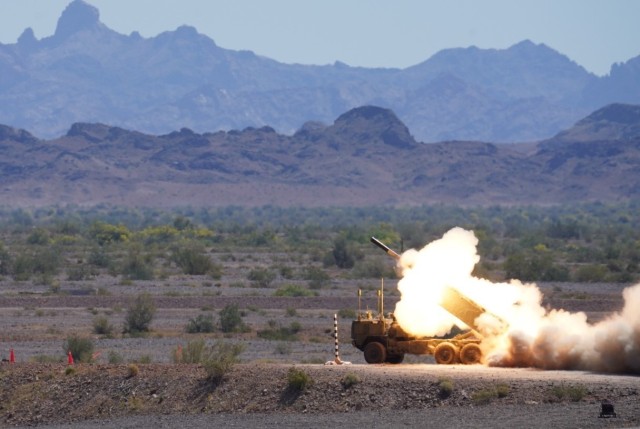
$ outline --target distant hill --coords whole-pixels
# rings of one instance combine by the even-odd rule
[[[163,135],[152,135],[98,123],[74,123],[64,136],[51,140],[41,140],[24,130],[0,125],[0,197],[5,204],[16,206],[36,206],[71,203],[85,205],[105,203],[132,206],[256,206],[268,204],[283,206],[314,206],[417,205],[429,203],[482,204],[542,204],[578,201],[614,201],[640,198],[640,106],[615,104],[598,110],[552,138],[533,145],[501,144],[473,141],[452,141],[429,144],[417,142],[403,122],[389,109],[371,106],[352,109],[341,115],[330,125],[313,122],[304,123],[294,135],[278,134],[271,126],[199,134],[186,128]]]
[[[344,112],[359,106],[376,105],[392,109],[419,141],[476,140],[499,142],[534,141],[552,136],[599,107],[616,102],[640,104],[640,57],[613,67],[610,76],[598,78],[550,47],[525,41],[503,50],[469,48],[444,50],[421,63],[405,69],[372,69],[353,67],[340,63],[322,66],[283,64],[250,52],[225,49],[187,25],[148,39],[137,34],[122,35],[106,27],[100,20],[98,10],[82,0],[73,0],[63,12],[53,35],[37,40],[31,29],[26,29],[15,44],[0,44],[0,122],[31,132],[42,139],[62,136],[73,123],[106,123],[151,134],[164,134],[187,126],[198,133],[269,126],[281,133],[291,135],[306,121],[328,124]]]

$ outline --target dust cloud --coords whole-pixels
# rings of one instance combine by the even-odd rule
[[[477,253],[478,240],[473,232],[454,227],[440,239],[432,242],[419,251],[412,249],[402,254],[398,264],[402,277],[398,284],[402,299],[397,303],[394,314],[401,326],[410,333],[421,336],[440,336],[449,333],[456,325],[462,328],[467,326],[439,306],[445,287],[453,287],[486,309],[486,313],[477,318],[474,326],[483,338],[481,344],[485,364],[492,366],[535,367],[545,369],[584,370],[621,373],[640,373],[640,284],[624,289],[623,294],[625,304],[622,310],[595,324],[589,324],[585,312],[574,313],[559,309],[547,311],[541,304],[543,296],[537,285],[513,280],[503,283],[496,283],[472,276],[473,269],[480,259]]]

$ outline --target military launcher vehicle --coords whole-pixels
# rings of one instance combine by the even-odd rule
[[[405,354],[426,355],[433,355],[438,364],[452,364],[456,363],[469,364],[479,363],[482,358],[482,352],[479,345],[482,339],[475,322],[481,314],[486,313],[485,309],[453,288],[447,287],[444,292],[444,297],[440,305],[447,311],[471,328],[467,331],[450,338],[438,337],[417,337],[406,332],[398,323],[392,313],[384,314],[384,302],[383,287],[378,293],[378,314],[374,316],[370,311],[363,312],[359,310],[357,319],[352,322],[351,331],[352,344],[364,353],[365,361],[370,364],[387,363],[402,363]],[[370,240],[395,260],[399,260],[400,255],[372,236]],[[499,317],[493,316],[500,322],[505,324]]]

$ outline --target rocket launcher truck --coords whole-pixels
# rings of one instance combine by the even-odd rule
[[[483,307],[468,298],[452,287],[446,287],[440,305],[448,312],[468,326],[469,330],[450,338],[438,337],[417,337],[406,332],[395,319],[392,313],[384,314],[383,288],[378,293],[378,313],[376,317],[369,311],[363,313],[359,310],[357,319],[352,322],[351,333],[352,344],[364,353],[365,361],[370,364],[383,363],[402,363],[405,354],[426,355],[433,355],[438,364],[452,364],[456,363],[469,364],[479,363],[482,358],[482,352],[479,345],[482,339],[476,324],[476,319],[487,311]],[[396,260],[400,260],[400,255],[372,236],[370,241],[383,250],[391,257]],[[504,325],[503,321],[496,316],[491,315],[499,322]]]

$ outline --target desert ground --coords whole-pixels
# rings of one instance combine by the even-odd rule
[[[360,351],[351,346],[349,339],[350,319],[346,310],[356,310],[358,301],[353,291],[362,285],[346,281],[308,297],[275,297],[272,289],[217,286],[204,279],[138,282],[127,286],[106,277],[84,283],[63,283],[55,295],[46,287],[3,280],[0,298],[1,354],[6,360],[12,347],[17,362],[0,366],[0,426],[100,427],[208,427],[222,423],[231,427],[357,427],[427,426],[432,427],[631,427],[640,425],[639,381],[637,375],[600,374],[580,371],[547,371],[529,368],[494,368],[481,365],[436,365],[429,356],[409,356],[402,364],[367,365]],[[622,308],[621,284],[541,284],[547,307],[585,312],[593,323]],[[221,382],[210,382],[200,364],[174,364],[173,351],[199,338],[209,342],[220,339],[245,346],[239,362]],[[229,303],[239,305],[247,332],[232,333],[185,334],[185,324],[200,314],[216,314]],[[119,334],[130,300],[142,290],[151,294],[157,308],[150,333],[140,338]],[[90,337],[96,346],[94,363],[76,363],[70,373],[62,343],[71,334]],[[289,341],[270,340],[258,337],[255,332],[268,326],[287,326],[296,321],[302,329]],[[312,379],[306,389],[292,391],[286,379],[291,368],[301,369]],[[351,365],[324,365],[334,357],[333,315],[343,309],[339,322],[340,358]],[[116,335],[103,336],[92,333],[92,324],[96,317],[105,316],[116,328]],[[393,280],[385,284],[387,309],[391,309],[398,297]],[[375,286],[364,292],[362,308],[376,308]],[[614,403],[617,418],[599,418],[604,400]],[[135,365],[139,371],[132,376],[130,366]],[[109,362],[115,354],[119,363]],[[109,294],[95,292],[108,289]]]

